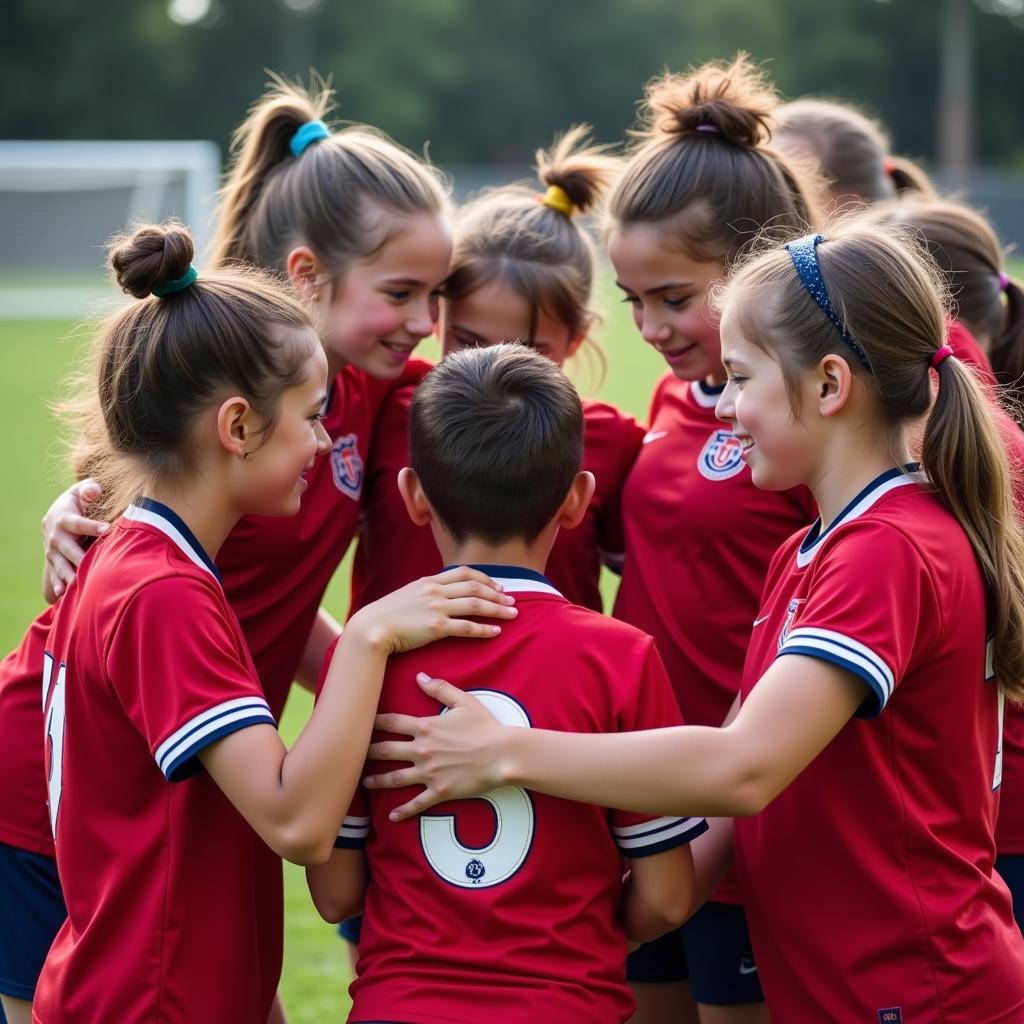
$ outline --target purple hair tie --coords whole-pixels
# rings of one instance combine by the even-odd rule
[[[1006,291],[1009,284],[1009,278],[1005,271],[1000,271],[998,274],[998,279],[1000,291]]]
[[[721,133],[718,126],[711,124],[702,124],[697,126],[695,130],[699,132]]]

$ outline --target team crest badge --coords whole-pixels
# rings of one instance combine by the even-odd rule
[[[801,599],[795,598],[790,601],[788,606],[785,620],[779,636],[778,645],[778,650],[781,650],[789,636],[792,629],[794,619],[800,605],[806,602],[806,599]]]
[[[333,477],[336,487],[354,500],[358,500],[360,496],[364,473],[363,463],[358,450],[356,435],[351,433],[336,439],[333,443],[330,458]]]
[[[740,442],[730,430],[720,429],[713,432],[698,457],[698,468],[702,476],[711,481],[722,481],[737,475],[744,467],[742,459],[742,447]]]
[[[465,869],[466,876],[472,883],[477,884],[482,880],[486,873],[485,865],[479,859],[473,858],[468,863]]]

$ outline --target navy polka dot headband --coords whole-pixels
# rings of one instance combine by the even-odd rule
[[[789,243],[785,247],[789,253],[803,285],[834,326],[841,337],[867,371],[872,372],[866,352],[856,341],[846,328],[832,306],[821,272],[816,252],[817,245],[826,239],[820,234],[811,234]]]

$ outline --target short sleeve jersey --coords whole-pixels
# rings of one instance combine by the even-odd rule
[[[764,994],[778,1020],[1018,1022],[1024,1018],[1024,942],[1014,921],[1007,887],[993,873],[1002,702],[987,657],[986,593],[974,553],[961,527],[920,479],[894,468],[868,485],[823,532],[818,523],[783,546],[771,565],[744,674],[744,699],[775,659],[796,655],[829,661],[857,677],[864,685],[864,701],[858,713],[804,771],[758,815],[735,821],[737,861]]]
[[[375,428],[359,535],[353,564],[351,612],[421,577],[439,572],[443,566],[429,527],[411,523],[397,488],[397,475],[409,462],[409,412],[415,385],[396,390],[384,407]],[[643,429],[633,418],[604,402],[584,400],[585,438],[583,469],[595,474],[596,489],[584,520],[576,528],[559,532],[548,561],[547,574],[570,602],[599,611],[603,610],[599,584],[602,561],[620,571],[623,559],[624,539],[621,512],[621,497],[625,481],[640,449]]]
[[[52,858],[55,854],[46,801],[46,774],[43,749],[40,739],[42,728],[41,678],[47,639],[53,615],[53,606],[43,611],[32,623],[18,647],[0,662],[0,842],[34,853]]]
[[[359,977],[352,987],[352,1021],[400,1020],[411,1024],[478,1020],[481,1005],[493,1024],[526,1024],[538,1021],[618,1021],[630,1015],[632,1002],[624,977],[625,935],[616,916],[621,894],[622,858],[644,857],[684,844],[707,828],[703,819],[628,814],[507,787],[480,799],[443,803],[421,818],[396,824],[387,821],[389,811],[409,798],[411,790],[359,791],[342,827],[337,845],[366,848],[372,880],[368,891],[360,945]],[[652,640],[633,628],[567,602],[545,578],[528,570],[480,565],[517,597],[519,616],[498,638],[481,643],[452,638],[388,660],[380,709],[427,716],[440,710],[414,683],[418,670],[441,676],[477,695],[505,722],[519,726],[582,732],[617,732],[679,724],[680,716]],[[370,761],[367,772],[382,767]]]
[[[272,712],[280,717],[326,587],[355,534],[372,429],[381,402],[395,383],[374,380],[349,365],[335,379],[322,422],[332,441],[331,451],[318,459],[306,474],[307,485],[298,514],[291,517],[243,516],[216,556],[227,594],[238,616]]]
[[[165,506],[140,498],[86,555],[77,578],[58,605],[48,639],[43,681],[50,814],[68,916],[55,940],[39,981],[33,1011],[40,1024],[103,1020],[232,1021],[266,1023],[280,971],[280,907],[255,897],[276,859],[202,768],[198,756],[208,745],[241,728],[274,723],[235,616],[227,602],[215,567],[185,524]]]
[[[691,724],[719,726],[738,693],[746,650],[767,566],[776,549],[793,531],[809,524],[817,513],[811,496],[803,487],[789,492],[760,491],[754,486],[734,435],[714,414],[721,388],[680,381],[670,373],[660,381],[651,403],[650,426],[622,497],[627,557],[613,615],[653,636],[666,667],[684,718]],[[736,902],[739,894],[732,874],[715,893],[716,902]]]

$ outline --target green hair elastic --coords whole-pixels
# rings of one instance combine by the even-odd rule
[[[151,295],[162,298],[184,290],[189,287],[197,280],[198,274],[196,267],[191,263],[184,275],[177,279],[167,281],[160,285],[156,286],[151,289]]]

